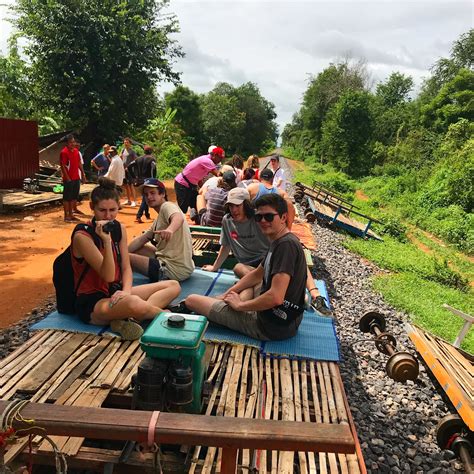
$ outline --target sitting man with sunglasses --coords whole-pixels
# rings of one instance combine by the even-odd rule
[[[292,337],[296,334],[303,317],[307,268],[303,249],[297,237],[288,230],[287,222],[288,216],[288,206],[286,200],[278,194],[267,194],[258,199],[255,203],[256,210],[254,218],[270,242],[270,247],[264,261],[243,277],[223,294],[215,298],[193,294],[186,297],[185,304],[187,309],[206,316],[211,321],[259,340],[280,340]]]

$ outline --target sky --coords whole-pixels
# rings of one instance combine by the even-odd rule
[[[198,93],[207,93],[219,82],[225,81],[237,86],[249,81],[256,83],[264,97],[275,105],[280,132],[298,110],[309,79],[325,69],[329,64],[347,56],[357,59],[365,59],[374,85],[387,79],[391,73],[397,71],[412,76],[418,90],[424,78],[429,76],[429,69],[440,57],[449,57],[451,44],[474,25],[474,3],[470,1],[418,0],[330,1],[314,0],[310,1],[282,0],[249,1],[221,0],[213,2],[193,0],[171,0],[168,10],[176,15],[180,26],[180,32],[175,36],[186,56],[175,63],[175,70],[181,72],[182,83]],[[11,26],[4,20],[9,16],[4,4],[11,4],[13,0],[0,0],[0,51],[5,54],[7,37],[11,34]],[[170,91],[175,87],[169,83],[159,86],[160,93]]]

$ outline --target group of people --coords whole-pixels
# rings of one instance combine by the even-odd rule
[[[218,166],[224,157],[224,149],[214,146],[208,153],[191,161],[175,179],[176,203],[168,201],[165,185],[155,177],[146,177],[143,182],[143,200],[159,214],[149,229],[128,243],[125,226],[115,221],[120,207],[120,193],[109,172],[114,158],[91,194],[90,205],[94,217],[90,223],[99,239],[94,239],[89,232],[78,230],[73,233],[71,248],[77,295],[76,310],[83,322],[100,325],[108,324],[125,339],[136,339],[143,333],[139,321],[154,318],[158,313],[166,309],[176,312],[194,312],[207,316],[209,320],[255,338],[263,340],[284,339],[294,336],[302,319],[305,305],[305,288],[309,291],[312,302],[322,312],[328,311],[326,302],[321,296],[307,267],[303,249],[298,239],[291,231],[294,209],[285,192],[272,184],[276,174],[270,167],[258,171],[262,181],[239,186],[233,170],[220,171]],[[180,282],[190,277],[194,270],[191,233],[184,214],[190,209],[196,209],[199,194],[197,188],[207,174],[219,176],[218,185],[205,193],[218,189],[226,192],[221,221],[220,249],[214,264],[202,267],[206,271],[217,271],[231,251],[239,262],[234,269],[238,282],[221,295],[214,298],[195,294],[188,295],[178,306],[170,307],[171,302],[180,295]],[[132,287],[132,270],[148,277],[150,284]],[[103,171],[103,160],[96,160],[98,171]],[[81,279],[85,266],[92,269]],[[121,232],[110,230],[110,221]],[[201,213],[205,223],[209,222],[206,213]],[[275,156],[270,161],[279,164],[279,157]],[[283,175],[278,183],[285,182]]]

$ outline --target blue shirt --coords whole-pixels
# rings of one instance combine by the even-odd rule
[[[93,161],[96,165],[97,166],[102,169],[98,170],[98,176],[104,176],[107,172],[109,168],[110,164],[109,160],[107,159],[103,153],[100,153],[94,157],[91,161]]]

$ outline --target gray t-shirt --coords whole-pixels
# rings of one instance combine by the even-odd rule
[[[235,222],[229,214],[226,214],[222,221],[222,226],[220,238],[220,244],[231,248],[233,254],[240,263],[249,264],[253,263],[264,258],[269,248],[270,244],[269,240],[262,232],[259,226],[252,217],[243,222]]]

